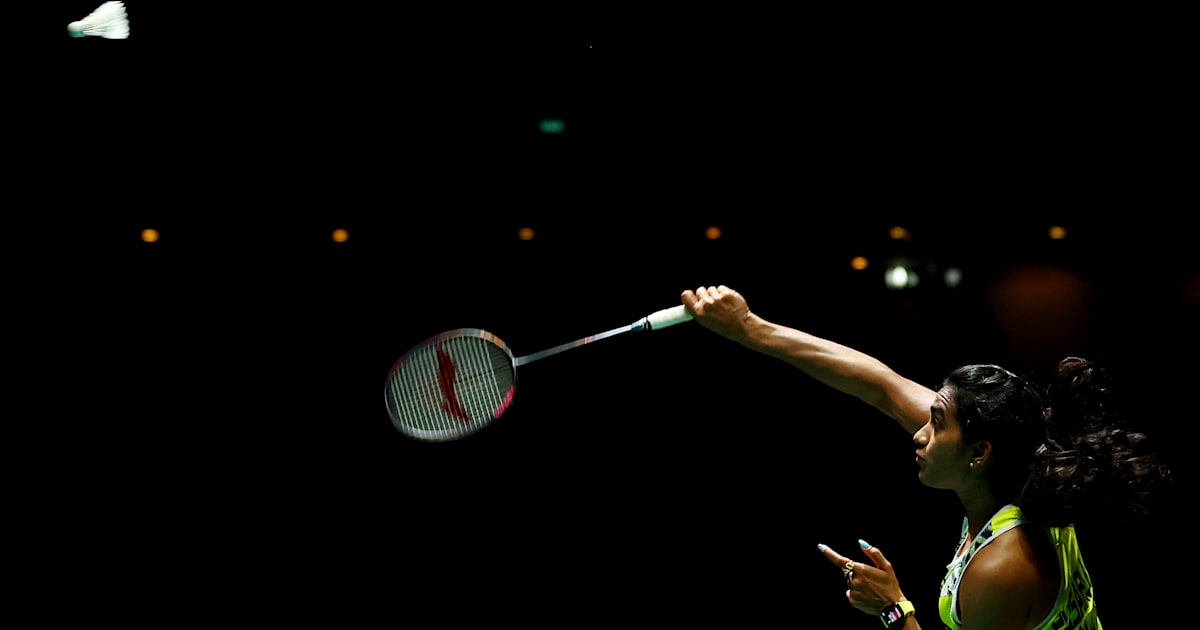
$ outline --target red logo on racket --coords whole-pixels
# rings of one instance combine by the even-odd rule
[[[452,415],[460,419],[465,423],[470,423],[471,419],[465,408],[463,408],[456,395],[454,388],[456,381],[457,367],[450,356],[443,349],[437,348],[438,362],[438,385],[444,398],[442,408]]]

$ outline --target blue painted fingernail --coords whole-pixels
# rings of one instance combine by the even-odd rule
[[[872,546],[864,540],[860,539],[858,541],[860,545],[863,549],[868,549]]]
[[[818,547],[818,551],[823,553],[826,548],[827,547],[823,544],[818,544],[817,549]]]

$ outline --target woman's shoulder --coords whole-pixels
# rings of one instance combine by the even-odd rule
[[[1048,568],[1057,573],[1057,563],[1053,551],[1053,547],[1040,526],[1030,523],[1025,523],[997,535],[986,545],[978,549],[971,561],[970,570],[981,578],[986,579],[998,586],[1006,584],[1011,587],[1030,580],[1034,581]]]
[[[1048,599],[1053,605],[1058,589],[1058,563],[1053,543],[1043,528],[1033,523],[1023,523],[997,536],[974,555],[961,583],[985,589],[1001,589],[1014,594],[1024,593],[1031,598]]]
[[[973,594],[977,598],[1000,597],[1010,606],[1022,601],[1028,603],[1028,610],[1048,612],[1056,600],[1059,583],[1058,565],[1053,544],[1039,525],[1026,523],[999,534],[975,554],[962,578],[960,596]]]

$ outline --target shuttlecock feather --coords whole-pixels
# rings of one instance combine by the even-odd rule
[[[128,39],[130,31],[127,12],[123,2],[117,1],[109,1],[102,4],[90,14],[81,20],[72,22],[68,26],[68,31],[72,37],[80,37],[91,36],[112,39]]]

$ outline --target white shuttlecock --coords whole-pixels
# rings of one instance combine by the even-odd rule
[[[117,1],[109,1],[103,3],[94,11],[82,20],[71,22],[68,26],[68,31],[72,37],[79,37],[92,36],[110,39],[125,39],[129,37],[130,30],[127,13],[123,2]]]

